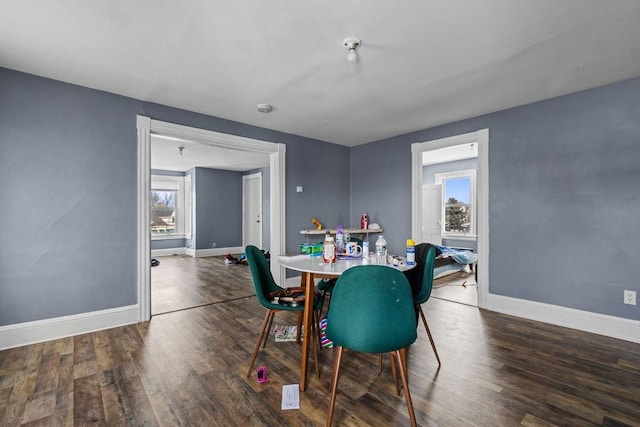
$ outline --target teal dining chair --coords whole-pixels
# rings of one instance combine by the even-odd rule
[[[427,302],[430,297],[433,286],[434,270],[436,254],[436,248],[432,245],[428,243],[422,243],[416,246],[416,267],[408,272],[406,274],[414,293],[414,304],[416,320],[416,325],[419,317],[421,318],[436,358],[439,366],[441,366],[441,362],[422,307],[423,303]]]
[[[411,425],[416,427],[416,420],[408,384],[408,377],[406,363],[406,348],[416,341],[417,336],[412,293],[408,280],[400,271],[388,266],[376,265],[355,266],[345,271],[337,281],[331,297],[332,301],[328,311],[326,335],[334,343],[334,359],[329,413],[326,425],[331,426],[333,418],[343,349],[368,353],[390,353],[398,366],[409,414]]]
[[[298,312],[298,335],[300,330],[300,321],[304,308],[304,303],[293,305],[284,305],[272,301],[269,295],[276,293],[285,289],[276,284],[269,268],[269,265],[263,252],[252,244],[245,248],[245,252],[248,264],[250,268],[257,298],[260,304],[267,309],[258,339],[255,346],[247,376],[250,377],[262,341],[264,338],[263,349],[266,345],[267,339],[269,335],[274,317],[277,312],[282,311]],[[320,295],[314,298],[312,332],[312,337],[314,344],[314,353],[316,372],[320,377],[318,358],[318,352],[319,340],[315,338],[317,334],[316,327],[318,321],[316,314],[322,307],[324,300],[324,296]]]

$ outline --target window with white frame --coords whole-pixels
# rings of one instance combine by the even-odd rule
[[[434,178],[436,183],[442,186],[442,232],[443,236],[475,236],[476,232],[475,222],[476,214],[475,198],[476,188],[476,170],[463,170],[452,172],[435,174]]]
[[[190,195],[191,181],[191,177],[152,175],[151,181],[150,206],[150,221],[151,235],[154,240],[166,238],[190,238],[191,230],[191,199]]]

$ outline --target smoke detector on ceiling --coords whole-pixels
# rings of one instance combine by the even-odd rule
[[[257,111],[261,112],[262,113],[269,113],[273,111],[273,106],[269,104],[257,104]]]

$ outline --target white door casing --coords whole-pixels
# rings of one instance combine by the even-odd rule
[[[270,188],[270,253],[277,255],[283,254],[285,250],[285,158],[286,148],[285,144],[252,139],[155,120],[145,116],[137,116],[137,145],[138,151],[137,186],[137,245],[138,249],[137,274],[139,321],[147,321],[151,319],[150,238],[149,207],[151,166],[150,160],[151,133],[177,138],[196,141],[204,144],[244,151],[269,154]],[[271,256],[270,270],[278,283],[285,283],[284,269],[280,268],[279,256]]]
[[[422,236],[422,201],[423,173],[422,156],[423,152],[446,147],[474,142],[478,142],[478,159],[476,196],[477,206],[477,251],[479,263],[477,267],[478,287],[478,307],[487,308],[489,289],[489,222],[488,218],[489,176],[489,129],[482,129],[477,131],[441,139],[411,144],[412,158],[412,236]]]
[[[252,245],[262,249],[263,244],[262,239],[262,185],[262,173],[243,175],[243,246]]]

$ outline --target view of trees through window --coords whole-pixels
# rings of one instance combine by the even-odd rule
[[[472,218],[472,206],[471,202],[472,188],[471,178],[465,177],[444,180],[444,200],[446,200],[444,208],[445,218],[444,233],[452,233],[467,234],[471,232]]]
[[[177,190],[152,190],[150,199],[151,201],[150,213],[151,221],[151,232],[156,234],[167,233],[175,233],[176,217],[176,202]]]

